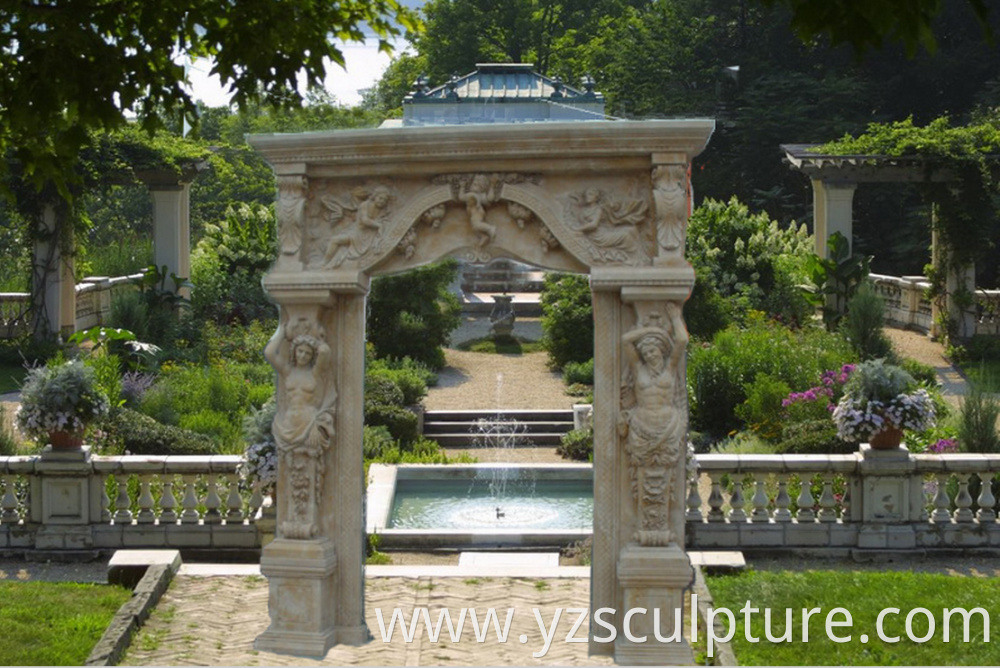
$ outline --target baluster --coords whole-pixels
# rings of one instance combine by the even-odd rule
[[[755,492],[752,498],[753,509],[751,515],[752,522],[768,522],[770,518],[768,507],[769,503],[769,499],[767,495],[765,482],[763,475],[757,474],[755,482]]]
[[[811,492],[811,480],[803,476],[800,479],[800,493],[797,499],[798,511],[797,509],[796,518],[800,523],[805,522],[811,522],[815,521],[815,514],[813,507],[815,500]]]
[[[227,523],[241,523],[244,517],[243,510],[243,500],[239,490],[239,479],[238,474],[231,474],[227,476],[228,487],[229,491],[226,504],[228,508],[226,516]]]
[[[155,502],[150,489],[152,475],[141,475],[139,479],[140,485],[140,493],[138,501],[139,511],[136,519],[138,524],[150,524],[155,522],[155,515],[154,508]]]
[[[725,517],[722,508],[724,500],[721,490],[720,477],[719,473],[709,473],[709,477],[711,482],[711,491],[708,499],[709,509],[707,518],[709,522],[721,522],[725,521]]]
[[[778,483],[778,492],[775,501],[775,505],[774,518],[775,522],[790,522],[792,518],[789,508],[791,504],[791,500],[787,490],[787,475],[780,475]]]
[[[981,491],[976,503],[980,506],[976,516],[980,523],[991,523],[996,521],[996,514],[994,507],[996,503],[996,499],[992,492],[993,473],[978,474],[981,484]]]
[[[730,502],[731,509],[729,515],[730,522],[738,522],[742,523],[747,521],[747,515],[744,509],[745,503],[742,487],[743,483],[742,478],[736,478],[733,483],[733,491],[731,495]]]
[[[182,479],[185,485],[185,490],[182,502],[183,510],[181,514],[181,523],[186,524],[199,523],[200,517],[197,507],[198,501],[195,490],[196,479],[196,475],[183,475]]]
[[[161,479],[163,490],[160,502],[161,512],[159,520],[161,525],[168,524],[177,524],[178,516],[176,511],[177,501],[173,491],[173,474],[164,474]]]
[[[257,514],[262,505],[264,500],[262,495],[260,482],[253,483],[251,497],[249,501],[249,507],[247,516],[251,523],[256,521]],[[692,519],[690,508],[686,516],[688,520]],[[700,519],[700,513],[698,513],[697,519]],[[690,495],[687,502],[690,504]],[[700,498],[697,503],[700,505]]]
[[[819,521],[824,523],[837,522],[836,500],[832,491],[832,480],[827,476],[823,476],[823,490],[819,502],[820,509],[818,515]]]
[[[843,498],[841,502],[841,510],[840,517],[843,522],[847,522],[851,521],[851,516],[850,512],[851,504],[851,493],[852,481],[848,478],[845,483],[845,489]]]
[[[940,474],[936,476],[937,488],[933,501],[935,508],[932,514],[932,520],[936,523],[951,523],[950,500],[947,494],[946,487],[948,476],[944,474]]]
[[[223,518],[219,509],[222,504],[221,499],[218,494],[217,483],[217,475],[211,474],[207,476],[208,490],[204,503],[206,509],[204,520],[206,524],[220,524]]]
[[[689,522],[699,522],[702,520],[701,511],[701,492],[698,491],[698,475],[694,475],[688,481],[688,487],[687,510],[683,517]],[[254,495],[250,500],[250,505],[254,507],[254,513],[264,501],[260,494],[260,485],[254,485],[253,491]]]
[[[117,488],[117,495],[115,503],[116,511],[114,515],[114,521],[116,525],[124,525],[132,523],[133,515],[130,508],[131,502],[128,492],[128,488],[129,474],[117,474],[115,477]]]
[[[8,474],[3,477],[4,487],[4,492],[0,506],[0,521],[5,524],[17,524],[20,520],[19,504],[16,493],[16,476]]]
[[[110,510],[111,504],[111,500],[107,492],[107,484],[110,476],[106,475],[99,476],[101,495],[101,515],[100,519],[102,523],[107,524],[111,523],[112,518]]]
[[[956,508],[954,512],[954,518],[957,523],[968,523],[972,522],[974,518],[971,510],[972,498],[968,488],[970,474],[958,474],[959,491],[956,496],[955,502]]]

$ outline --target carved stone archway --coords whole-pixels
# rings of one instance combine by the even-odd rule
[[[673,630],[673,613],[693,575],[684,548],[684,480],[687,416],[684,358],[687,336],[680,310],[693,285],[694,273],[683,257],[686,224],[690,206],[689,163],[704,147],[715,126],[711,120],[552,123],[388,129],[252,137],[250,142],[274,167],[278,184],[279,257],[264,284],[281,309],[279,327],[264,353],[278,371],[278,411],[274,429],[279,451],[277,538],[263,550],[261,570],[269,579],[270,626],[256,641],[261,650],[322,656],[335,643],[364,643],[370,638],[364,619],[363,578],[364,545],[362,451],[365,300],[371,275],[399,272],[455,253],[480,262],[501,255],[547,268],[590,273],[595,321],[595,506],[591,612],[612,607],[600,617],[618,629],[613,644],[591,638],[591,653],[612,654],[621,663],[679,663],[692,659],[685,643],[653,643],[652,610],[658,608],[664,636]],[[650,643],[630,643],[623,632],[625,610],[642,607],[651,613],[631,618],[632,637],[649,635]]]

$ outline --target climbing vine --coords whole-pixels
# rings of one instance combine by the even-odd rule
[[[32,255],[29,291],[31,296],[29,308],[33,316],[32,330],[37,337],[51,331],[46,308],[46,283],[57,273],[56,257],[70,258],[75,256],[78,243],[91,225],[83,207],[79,205],[80,195],[87,189],[109,184],[138,184],[145,173],[156,172],[169,177],[181,178],[186,168],[210,156],[208,149],[196,142],[162,132],[150,135],[134,124],[113,132],[96,132],[92,134],[73,171],[58,186],[51,181],[40,184],[15,160],[9,161],[7,188],[16,219],[24,228],[20,237]],[[51,211],[51,218],[46,220],[46,209]]]
[[[959,310],[968,310],[974,306],[974,296],[964,287],[946,295],[947,274],[957,273],[995,251],[1000,200],[1000,113],[993,111],[969,125],[954,126],[948,117],[941,117],[924,126],[914,125],[912,118],[897,122],[869,125],[866,132],[856,137],[848,136],[814,148],[820,154],[862,156],[876,164],[903,157],[921,159],[923,170],[921,188],[925,198],[934,208],[933,224],[943,243],[933,264],[925,269],[931,281],[931,297],[941,305],[947,295]],[[939,323],[948,339],[956,335],[955,324],[945,313],[945,320]]]

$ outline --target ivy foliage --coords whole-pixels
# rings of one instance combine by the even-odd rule
[[[850,135],[815,148],[817,152],[832,155],[870,156],[874,161],[881,157],[913,157],[925,159],[923,188],[926,197],[937,206],[937,230],[942,233],[951,254],[946,262],[957,268],[986,256],[995,250],[998,225],[997,197],[1000,172],[1000,112],[993,110],[969,125],[954,125],[947,116],[938,118],[923,126],[914,124],[912,117],[899,122],[870,124],[865,132],[855,137]]]

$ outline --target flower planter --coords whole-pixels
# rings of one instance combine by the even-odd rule
[[[887,428],[871,436],[869,444],[873,449],[880,450],[889,450],[898,448],[902,440],[903,434],[902,430],[895,428]]]
[[[50,431],[48,440],[53,450],[72,450],[79,449],[83,444],[83,433],[63,431]]]

